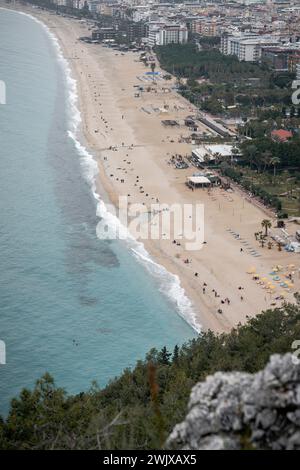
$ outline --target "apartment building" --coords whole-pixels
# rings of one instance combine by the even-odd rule
[[[261,59],[270,65],[274,70],[279,71],[285,71],[296,72],[297,65],[300,64],[300,44],[297,43],[293,44],[288,44],[278,47],[263,47],[262,52]]]
[[[220,21],[216,19],[200,18],[197,22],[196,24],[195,31],[196,32],[201,35],[204,36],[212,37],[220,35],[220,29],[221,23]]]
[[[170,24],[162,24],[164,25],[149,27],[148,43],[152,48],[156,45],[181,44],[188,42],[188,28],[184,25]]]
[[[245,34],[236,35],[236,36],[223,35],[221,38],[221,42],[220,51],[225,55],[233,55],[237,56],[240,61],[255,62],[260,60],[261,56],[262,46],[275,46],[279,45],[279,40],[270,36],[260,36],[252,35],[250,32],[249,35]]]

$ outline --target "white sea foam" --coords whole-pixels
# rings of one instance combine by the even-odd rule
[[[96,189],[96,177],[98,173],[98,167],[96,161],[83,144],[79,141],[78,137],[81,121],[81,114],[78,108],[78,101],[77,82],[72,76],[72,72],[68,62],[64,57],[62,49],[57,38],[44,23],[33,16],[23,12],[17,12],[23,15],[27,16],[45,28],[55,47],[58,60],[63,70],[68,92],[67,100],[69,121],[69,126],[68,135],[73,141],[77,151],[80,156],[80,160],[84,176],[90,186],[93,195],[97,202],[97,216],[105,221],[108,226],[117,227],[129,249],[130,249],[135,257],[159,283],[161,292],[169,298],[169,300],[175,304],[181,317],[191,325],[193,329],[200,333],[201,325],[197,322],[191,301],[190,301],[180,283],[179,277],[167,271],[164,267],[153,260],[142,243],[133,238],[126,227],[121,225],[120,221],[114,214],[110,212],[98,193]]]

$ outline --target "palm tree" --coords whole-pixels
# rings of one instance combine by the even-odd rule
[[[269,236],[268,235],[268,229],[272,227],[271,221],[267,219],[264,219],[261,223],[262,226],[265,230],[265,237]]]
[[[247,147],[247,155],[249,159],[250,168],[251,170],[254,159],[257,154],[258,150],[256,146],[252,144]]]
[[[276,175],[276,167],[279,163],[280,165],[280,159],[277,157],[273,157],[272,159],[271,157],[270,163],[273,167],[274,173],[274,179]]]
[[[265,171],[267,166],[269,166],[272,160],[272,153],[268,150],[266,150],[266,151],[262,153],[262,160],[264,164],[264,171]]]

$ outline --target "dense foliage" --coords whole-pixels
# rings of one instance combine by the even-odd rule
[[[240,326],[229,334],[218,335],[208,332],[180,348],[176,347],[171,355],[164,347],[160,352],[154,349],[149,353],[144,361],[139,361],[133,370],[125,370],[120,377],[115,379],[101,391],[94,385],[88,392],[73,396],[67,396],[64,390],[56,387],[52,378],[48,374],[38,381],[33,391],[23,390],[19,397],[12,400],[9,414],[6,420],[0,420],[0,447],[4,449],[122,449],[151,449],[161,447],[172,427],[184,417],[191,388],[196,382],[219,370],[226,371],[238,370],[252,372],[260,370],[267,362],[270,354],[290,352],[293,341],[300,338],[300,307],[288,304],[282,308],[267,311],[253,319],[245,326]]]
[[[196,42],[198,42],[203,49],[219,48],[220,47],[221,39],[219,36],[202,36],[198,34],[197,34],[195,35],[194,35]]]
[[[244,175],[242,171],[236,168],[231,167],[227,165],[225,165],[220,168],[223,175],[228,177],[234,181],[239,184],[246,190],[250,192],[255,196],[259,198],[264,204],[273,208],[278,212],[282,210],[282,204],[279,198],[275,195],[271,194],[259,185],[254,183],[253,181],[249,181]]]
[[[274,72],[267,63],[254,63],[241,61],[235,56],[226,56],[219,52],[217,38],[210,38],[206,41],[201,38],[200,43],[200,50],[196,44],[175,45],[162,46],[155,48],[158,58],[163,68],[177,76],[179,80],[183,78],[188,79],[186,83],[181,83],[179,89],[183,96],[200,108],[215,115],[221,115],[227,117],[233,117],[252,118],[261,122],[267,119],[279,119],[286,120],[286,114],[291,117],[295,116],[296,126],[298,125],[298,110],[294,108],[290,114],[291,102],[291,85],[295,75],[289,72]]]
[[[190,43],[184,45],[176,44],[170,44],[166,46],[160,46],[156,47],[156,52],[162,67],[168,71],[182,77],[191,78],[198,78],[203,77],[208,78],[213,82],[217,82],[230,80],[235,81],[243,78],[247,79],[250,77],[264,78],[264,70],[256,64],[245,62],[240,62],[236,56],[226,56],[222,54],[216,49],[198,51],[197,45]]]
[[[253,164],[259,170],[265,168],[265,162],[266,152],[270,153],[270,161],[275,158],[279,160],[278,167],[281,168],[293,167],[299,169],[300,167],[300,141],[299,137],[293,139],[289,142],[278,143],[269,138],[260,138],[244,141],[240,146],[243,153]]]

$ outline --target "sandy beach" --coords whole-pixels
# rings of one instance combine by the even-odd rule
[[[130,203],[142,203],[147,210],[156,202],[171,205],[175,203],[203,203],[205,212],[205,242],[200,250],[186,252],[184,240],[174,244],[173,239],[144,240],[145,247],[155,261],[179,277],[182,286],[192,302],[197,321],[205,330],[209,329],[219,332],[228,331],[236,325],[272,306],[281,305],[283,298],[276,300],[284,290],[284,298],[292,301],[294,292],[299,291],[299,254],[293,254],[278,250],[276,246],[271,249],[261,247],[253,234],[261,229],[261,220],[269,218],[264,211],[253,204],[239,191],[228,192],[219,188],[190,190],[185,184],[186,178],[198,170],[192,167],[181,171],[167,163],[173,154],[190,155],[192,145],[177,141],[189,132],[185,126],[170,128],[162,125],[162,119],[181,120],[194,111],[192,105],[174,91],[164,92],[163,88],[171,85],[161,80],[154,86],[139,79],[145,75],[146,67],[139,60],[139,54],[130,52],[124,54],[96,44],[86,44],[78,40],[80,36],[90,35],[86,23],[54,15],[44,11],[22,6],[22,10],[35,16],[44,22],[58,39],[64,54],[70,65],[78,86],[79,104],[82,115],[82,132],[85,143],[98,163],[99,169],[98,191],[100,195],[103,189],[114,204],[118,204],[118,196],[127,196]],[[279,285],[291,273],[293,282],[287,290]],[[135,98],[136,86],[142,84],[151,88]],[[273,267],[278,265],[282,267],[274,274]],[[253,256],[253,249],[261,256]],[[269,282],[273,289],[265,289]],[[276,225],[274,217],[271,225]],[[278,275],[280,281],[273,280]]]

